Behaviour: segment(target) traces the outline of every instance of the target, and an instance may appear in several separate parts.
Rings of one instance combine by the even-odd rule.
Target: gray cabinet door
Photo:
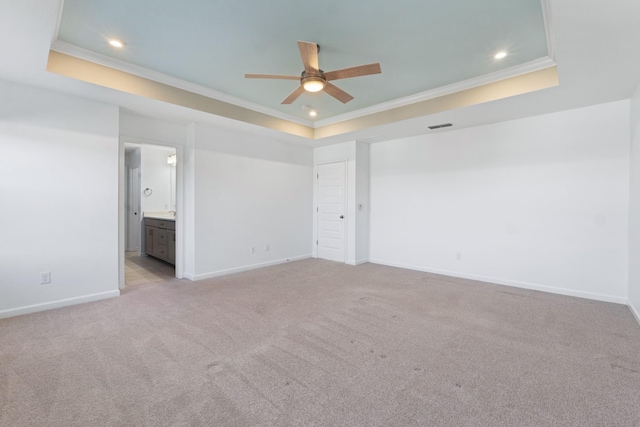
[[[164,261],[167,261],[168,257],[168,250],[167,245],[161,244],[156,244],[154,248],[154,254],[153,256]]]
[[[156,228],[154,231],[153,254],[156,257],[166,261],[168,253],[167,248],[167,230],[163,229]]]
[[[167,230],[167,240],[168,254],[167,261],[170,263],[175,265],[175,231],[173,230]]]
[[[146,226],[145,229],[145,253],[148,255],[154,256],[154,251],[155,235],[157,232],[157,228],[153,227]]]
[[[175,265],[175,223],[172,221],[163,221],[151,219],[145,219],[145,253],[149,255]],[[159,225],[162,225],[166,228],[159,228]]]

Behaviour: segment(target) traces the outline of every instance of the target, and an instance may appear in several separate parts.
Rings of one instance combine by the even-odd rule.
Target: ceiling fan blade
[[[342,102],[342,103],[346,103],[353,99],[353,97],[341,89],[330,83],[326,82],[324,89],[325,92]]]
[[[382,73],[381,72],[381,68],[379,63],[372,63],[374,64],[369,64],[332,71],[324,73],[325,78],[329,81],[334,80],[356,77]]]
[[[304,66],[307,73],[316,75],[319,73],[318,52],[318,47],[316,43],[302,41],[298,41],[299,49]]]
[[[269,79],[275,79],[294,80],[300,80],[300,76],[275,75],[265,74],[264,74],[245,74],[245,78]]]
[[[301,84],[297,89],[292,92],[281,104],[290,104],[296,100],[301,94],[305,92],[304,88]]]

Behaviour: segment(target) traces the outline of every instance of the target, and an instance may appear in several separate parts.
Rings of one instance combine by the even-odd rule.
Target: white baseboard
[[[431,273],[472,280],[513,287],[539,291],[581,298],[627,305],[628,303],[627,298],[608,295],[555,287],[533,283],[502,279],[493,277],[488,277],[451,271],[397,263],[376,259],[370,259],[369,262],[389,266]]]
[[[306,255],[298,256],[289,258],[271,261],[239,267],[207,273],[195,275],[185,275],[185,278],[194,281],[223,276],[236,273],[257,269],[281,264],[289,262],[312,258],[311,253]]]
[[[48,310],[55,309],[78,304],[97,301],[117,297],[121,294],[119,290],[115,290],[106,292],[79,297],[60,300],[10,309],[0,311],[0,319],[38,312]]]
[[[351,261],[347,261],[346,264],[354,266],[360,265],[366,263],[370,262],[369,261],[368,259],[359,259],[361,260]]]
[[[640,310],[636,309],[631,302],[629,300],[627,304],[631,312],[635,318],[639,325],[640,325]]]

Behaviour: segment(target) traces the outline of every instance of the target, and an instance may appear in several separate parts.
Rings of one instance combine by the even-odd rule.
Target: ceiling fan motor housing
[[[318,74],[311,74],[304,71],[301,74],[301,82],[309,78],[319,78],[326,81],[325,77],[324,76],[324,71],[322,70],[317,70],[319,71]]]

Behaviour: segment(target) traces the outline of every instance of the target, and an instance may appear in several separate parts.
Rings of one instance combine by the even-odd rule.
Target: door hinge
[[[319,212],[319,207],[318,208],[317,206],[316,211]]]
[[[317,174],[317,179],[319,179],[319,174]]]
[[[316,242],[316,245],[318,245],[318,239]]]

